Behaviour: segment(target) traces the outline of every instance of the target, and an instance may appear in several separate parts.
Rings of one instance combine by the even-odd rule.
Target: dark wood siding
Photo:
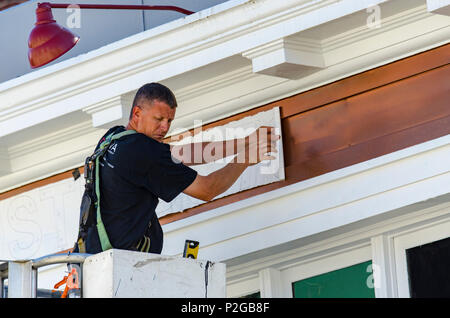
[[[449,134],[450,128],[450,44],[338,81],[325,86],[284,99],[206,126],[205,129],[220,125],[277,106],[281,107],[282,125],[286,180],[237,193],[190,209],[160,218],[163,224],[200,213],[259,194],[263,193],[371,159],[408,147]]]

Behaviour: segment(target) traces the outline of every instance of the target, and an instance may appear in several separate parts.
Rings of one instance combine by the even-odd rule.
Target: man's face
[[[136,120],[135,128],[137,132],[142,133],[149,137],[161,142],[167,133],[175,116],[176,108],[172,108],[164,102],[158,100],[154,100],[150,102],[146,100],[141,100],[135,110],[134,115]]]

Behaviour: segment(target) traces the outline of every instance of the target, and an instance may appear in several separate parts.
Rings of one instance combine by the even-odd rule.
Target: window
[[[395,261],[393,271],[396,277],[396,283],[397,293],[393,296],[404,298],[415,297],[436,292],[436,285],[432,285],[433,281],[448,279],[445,269],[449,258],[448,254],[449,248],[448,238],[450,237],[450,221],[448,218],[448,208],[438,212],[444,214],[436,218],[431,222],[424,223],[419,227],[407,228],[405,232],[397,234],[393,239],[393,244],[394,250],[393,261]],[[417,293],[414,296],[411,292]],[[429,279],[426,283],[423,282]]]
[[[240,297],[241,298],[261,298],[260,293],[261,292],[257,292],[255,293],[254,293]]]
[[[421,298],[431,297],[436,298],[443,297],[447,298],[450,297],[450,277],[449,273],[450,267],[450,238],[446,238],[441,240],[412,248],[406,250],[407,267],[408,271],[410,296],[414,298],[418,297]]]

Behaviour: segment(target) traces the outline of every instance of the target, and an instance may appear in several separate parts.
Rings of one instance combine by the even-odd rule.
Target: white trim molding
[[[449,237],[448,224],[450,217],[450,193],[440,197],[391,211],[389,217],[367,220],[324,232],[286,244],[233,259],[227,261],[227,297],[240,297],[259,292],[262,297],[293,297],[292,286],[294,282],[371,260],[373,265],[367,269],[367,276],[366,283],[368,288],[374,288],[375,298],[404,298],[409,297],[405,249]],[[277,294],[271,294],[274,290],[272,283],[276,286]],[[268,276],[266,272],[275,273]]]
[[[397,282],[395,279],[395,274],[391,272],[395,265],[395,259],[393,243],[393,239],[384,233],[371,238],[372,252],[372,257],[374,277],[375,294],[377,298],[394,298],[398,296],[397,291]]]
[[[132,107],[133,96],[130,94],[126,94],[114,97],[102,102],[97,103],[93,105],[87,107],[82,110],[92,116],[92,126],[96,128],[100,128],[107,129],[113,126],[118,125],[125,125],[128,120],[129,115]]]
[[[443,137],[323,175],[259,195],[174,222],[163,225],[166,241],[163,252],[170,255],[179,253],[179,248],[187,237],[201,242],[202,257],[218,261],[237,257],[306,237],[366,219],[382,215],[393,210],[442,195],[447,194],[450,188],[450,169],[447,163],[450,159],[450,134]]]
[[[242,53],[243,56],[252,60],[253,72],[261,74],[274,76],[291,79],[297,79],[314,70],[325,67],[325,63],[320,42],[311,44],[302,42],[295,39],[283,38]]]
[[[259,272],[260,288],[261,294],[259,295],[263,298],[284,298],[281,274],[279,270],[272,268],[265,268]]]

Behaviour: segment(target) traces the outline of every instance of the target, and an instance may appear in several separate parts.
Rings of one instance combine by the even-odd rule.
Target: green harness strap
[[[100,192],[99,163],[100,157],[102,157],[105,152],[107,148],[111,143],[113,141],[125,136],[136,133],[136,131],[132,130],[127,130],[117,134],[111,134],[106,137],[105,141],[101,143],[98,150],[100,153],[95,159],[95,190],[97,198],[96,206],[97,228],[98,233],[103,252],[104,251],[113,248],[110,242],[104,225],[101,218],[100,207]]]

